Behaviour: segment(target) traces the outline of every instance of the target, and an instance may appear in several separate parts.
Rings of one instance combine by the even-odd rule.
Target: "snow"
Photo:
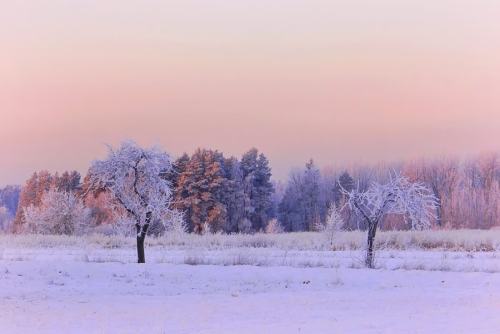
[[[146,249],[146,258],[148,262],[160,264],[218,265],[222,266],[251,265],[265,267],[288,266],[292,267],[313,268],[317,267],[328,268],[364,268],[365,250],[339,251],[287,250],[275,248],[265,248],[243,247],[212,249],[198,247],[182,249],[175,247],[152,246]],[[375,268],[389,270],[415,270],[500,273],[500,251],[480,252],[425,250],[406,250],[385,249],[377,251],[375,259]],[[93,263],[135,263],[137,260],[135,248],[127,246],[120,248],[108,249],[94,245],[82,248],[73,247],[41,248],[28,247],[24,248],[14,247],[0,248],[0,259],[8,261],[67,261]]]
[[[322,233],[314,232],[301,232],[270,234],[263,233],[247,234],[209,234],[199,235],[192,233],[180,235],[170,232],[163,236],[157,237],[148,236],[145,241],[147,251],[153,247],[163,248],[165,253],[178,249],[207,249],[212,250],[248,248],[274,248],[285,251],[296,250],[321,250],[326,251],[337,250],[365,250],[367,241],[367,231],[339,231],[332,239]],[[484,230],[475,230],[466,229],[460,230],[391,231],[378,231],[375,241],[377,253],[380,249],[405,250],[424,250],[465,251],[470,252],[485,251],[489,252],[500,251],[500,229]],[[86,249],[112,249],[125,248],[136,249],[136,238],[117,235],[94,234],[79,236],[30,234],[0,234],[0,252],[6,248],[34,248],[38,249],[55,248]]]
[[[355,253],[298,251],[288,252],[287,257],[291,262],[284,266],[270,260],[262,265],[185,265],[183,260],[191,251],[172,250],[171,258],[163,250],[152,248],[146,250],[148,263],[141,265],[134,263],[133,249],[95,250],[90,251],[63,248],[39,249],[4,248],[0,260],[0,333],[285,333],[496,333],[500,327],[500,274],[486,271],[498,262],[496,253],[435,252],[431,251],[386,251],[379,253],[380,270],[356,269],[351,264]],[[277,249],[248,249],[249,256],[262,259],[283,258]],[[325,260],[331,257],[338,259],[338,265],[321,267],[301,266],[299,259],[312,261],[322,256]],[[216,261],[245,250],[203,251],[202,257]],[[402,264],[418,260],[419,270],[406,270]],[[480,270],[474,273],[463,269],[471,263]]]
[[[427,186],[419,182],[410,182],[406,176],[394,172],[394,176],[391,172],[388,182],[383,184],[374,181],[366,191],[361,191],[356,188],[349,192],[342,188],[343,193],[348,196],[348,200],[347,204],[364,218],[370,226],[374,224],[375,230],[383,217],[388,214],[397,214],[402,215],[410,219],[412,229],[427,229],[431,227],[431,221],[436,219],[434,212],[438,204],[438,200]]]

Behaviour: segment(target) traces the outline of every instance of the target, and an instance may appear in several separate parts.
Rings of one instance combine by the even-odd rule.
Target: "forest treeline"
[[[498,153],[483,154],[470,159],[425,159],[389,164],[380,164],[337,169],[333,168],[319,169],[311,159],[302,168],[294,169],[286,182],[274,182],[268,158],[256,149],[251,149],[240,158],[226,157],[221,152],[208,149],[199,149],[191,155],[184,154],[172,162],[172,170],[163,176],[171,183],[173,208],[183,212],[188,231],[198,233],[212,232],[235,233],[246,233],[265,231],[271,221],[274,229],[279,225],[279,230],[290,231],[310,231],[319,229],[325,223],[330,209],[334,206],[339,210],[344,222],[344,229],[364,229],[364,222],[345,205],[346,198],[341,188],[348,191],[354,187],[365,189],[374,181],[384,181],[392,171],[397,171],[414,181],[420,181],[429,187],[438,200],[434,226],[444,228],[472,228],[487,229],[500,225],[500,162]],[[89,191],[88,175],[83,177],[76,171],[52,174],[47,171],[36,171],[23,186],[8,186],[0,190],[0,229],[21,232],[29,230],[26,219],[37,213],[38,217],[58,200],[55,213],[65,212],[69,215],[86,212],[84,223],[93,228],[117,224],[122,216],[119,211],[113,209],[113,204],[105,189],[99,192]],[[382,224],[382,229],[406,229],[403,216],[387,216]],[[50,232],[71,233],[67,231],[55,230]]]

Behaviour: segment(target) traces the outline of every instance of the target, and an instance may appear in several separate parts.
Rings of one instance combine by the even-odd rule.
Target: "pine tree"
[[[190,230],[200,234],[203,230],[203,226],[206,222],[212,231],[217,231],[223,228],[226,218],[226,207],[222,202],[226,180],[224,176],[224,160],[222,154],[218,152],[204,149],[198,149],[189,160],[184,171],[180,174],[176,191],[175,203],[175,207],[184,212]]]
[[[184,153],[183,155],[174,161],[172,165],[172,169],[167,173],[164,176],[170,183],[173,189],[175,190],[178,186],[180,175],[185,171],[186,167],[190,160],[190,158],[188,154]]]
[[[244,204],[245,197],[242,178],[242,171],[240,167],[240,163],[236,158],[232,157],[225,160],[225,177],[226,179],[225,188],[223,192],[223,202],[226,207],[227,213],[227,220],[224,229],[226,233],[238,232],[242,232],[240,229],[243,220],[245,219]]]
[[[76,192],[81,189],[81,185],[80,181],[82,176],[76,171],[70,172],[66,171],[60,176],[56,173],[53,181],[55,189],[59,191],[66,192]]]
[[[256,219],[257,221],[255,225],[257,230],[264,229],[266,226],[268,221],[275,216],[273,209],[272,196],[274,192],[274,187],[271,181],[272,174],[268,159],[261,153],[257,161],[257,167],[255,179],[255,188],[254,205],[256,209]]]
[[[315,226],[321,222],[320,209],[320,184],[319,186],[320,178],[320,174],[319,169],[315,166],[314,162],[311,158],[307,164],[304,171],[302,199],[304,203],[304,219],[308,230],[313,230]]]
[[[311,159],[306,165],[304,169],[295,171],[291,173],[290,178],[286,187],[285,193],[279,205],[279,212],[280,220],[286,231],[300,231],[313,230],[316,226],[322,222],[321,212],[326,210],[321,207],[325,205],[321,198],[320,183],[320,174],[319,170]]]
[[[338,184],[346,191],[349,192],[353,190],[354,186],[354,181],[347,171],[344,171],[340,176],[338,180]]]
[[[257,149],[254,148],[243,155],[241,163],[243,186],[245,197],[244,203],[245,207],[245,217],[250,220],[254,231],[257,231],[265,228],[267,222],[274,214],[272,211],[272,196],[274,188],[271,182],[271,169],[268,160],[264,154],[259,154]]]
[[[285,231],[304,231],[308,228],[305,223],[305,210],[303,198],[303,171],[296,170],[291,172],[289,179],[287,183],[283,197],[279,205],[279,219]]]
[[[0,206],[5,207],[9,216],[15,216],[16,212],[18,206],[21,187],[16,185],[17,186],[8,185],[1,189],[0,190]]]

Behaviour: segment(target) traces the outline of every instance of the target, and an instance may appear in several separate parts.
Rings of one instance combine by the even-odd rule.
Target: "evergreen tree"
[[[185,170],[180,174],[176,193],[175,204],[176,208],[184,212],[187,220],[189,229],[197,233],[202,233],[206,223],[212,231],[217,231],[223,228],[226,218],[226,206],[222,203],[226,180],[224,176],[224,160],[222,154],[216,151],[202,149],[198,149],[193,155],[187,164]]]
[[[53,181],[55,189],[62,192],[78,192],[81,188],[81,175],[76,171],[70,172],[66,171],[60,176],[56,173]]]
[[[279,214],[282,225],[288,231],[301,231],[312,230],[325,219],[320,213],[326,209],[321,207],[326,205],[321,199],[320,184],[320,173],[311,158],[303,170],[292,172],[286,188],[285,193],[279,207]]]
[[[259,154],[257,149],[253,148],[243,155],[241,163],[243,186],[245,197],[244,201],[245,209],[245,217],[251,222],[253,231],[257,231],[265,228],[268,220],[274,216],[272,201],[272,196],[274,189],[271,180],[271,169],[268,160],[264,154]]]
[[[305,211],[304,202],[302,198],[303,190],[303,175],[302,171],[296,171],[291,172],[289,179],[287,183],[283,197],[279,205],[278,211],[279,213],[279,219],[285,231],[293,232],[294,231],[304,231],[308,228],[305,223]]]
[[[172,169],[165,174],[164,177],[170,182],[171,186],[174,191],[178,186],[180,175],[185,171],[186,167],[190,160],[190,158],[188,154],[184,153],[182,156],[175,160],[172,164]]]
[[[5,207],[7,212],[6,213],[10,216],[15,216],[18,205],[21,188],[20,186],[14,186],[10,185],[0,189],[0,207]]]
[[[24,210],[28,206],[32,205],[36,207],[40,205],[42,197],[44,192],[49,190],[52,184],[52,177],[48,171],[42,171],[38,172],[35,172],[26,182],[25,186],[22,187],[20,195],[19,203],[14,221],[14,232],[21,232],[25,223]]]
[[[256,209],[256,230],[264,229],[271,218],[276,217],[273,208],[272,196],[274,192],[274,187],[271,181],[272,174],[268,159],[261,153],[258,158],[257,163],[257,168],[254,183],[255,190],[254,195],[254,205]]]
[[[349,192],[353,190],[355,185],[354,186],[354,181],[347,171],[344,171],[340,176],[338,180],[339,185],[347,192]]]
[[[236,158],[232,157],[225,160],[225,177],[226,179],[223,201],[227,211],[227,220],[224,229],[227,233],[238,232],[242,232],[240,228],[245,218],[244,205],[245,196],[244,192],[242,172],[239,161]]]
[[[304,171],[302,199],[304,207],[304,214],[305,224],[309,230],[313,230],[315,226],[321,223],[320,209],[321,205],[320,200],[320,173],[319,169],[315,165],[312,159],[306,164]]]

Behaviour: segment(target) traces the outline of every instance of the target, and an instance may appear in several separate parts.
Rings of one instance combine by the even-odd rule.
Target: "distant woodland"
[[[324,225],[330,209],[336,207],[342,217],[345,230],[365,229],[364,222],[345,205],[346,199],[341,189],[366,189],[374,181],[382,182],[394,170],[412,180],[421,182],[428,186],[438,200],[433,227],[447,229],[471,228],[476,229],[489,229],[500,225],[500,162],[498,153],[482,154],[470,159],[447,158],[430,160],[425,159],[389,164],[378,164],[338,169],[333,168],[319,169],[313,160],[307,161],[302,168],[292,170],[286,182],[273,182],[272,171],[268,158],[256,149],[251,149],[239,158],[226,156],[221,152],[208,149],[199,149],[191,155],[185,154],[172,161],[172,170],[164,175],[171,185],[173,208],[182,212],[189,233],[250,233],[269,230],[290,231],[314,231]],[[114,209],[105,188],[98,192],[89,191],[88,176],[74,171],[53,174],[43,170],[34,172],[22,186],[8,186],[0,189],[0,229],[9,232],[32,232],[28,219],[34,215],[61,215],[64,211],[68,217],[58,219],[79,219],[80,223],[95,231],[107,231],[121,223],[123,215]],[[384,218],[381,229],[407,229],[401,217],[390,215]],[[75,230],[53,226],[49,232],[53,233],[72,234]],[[158,226],[152,233],[162,233]]]

